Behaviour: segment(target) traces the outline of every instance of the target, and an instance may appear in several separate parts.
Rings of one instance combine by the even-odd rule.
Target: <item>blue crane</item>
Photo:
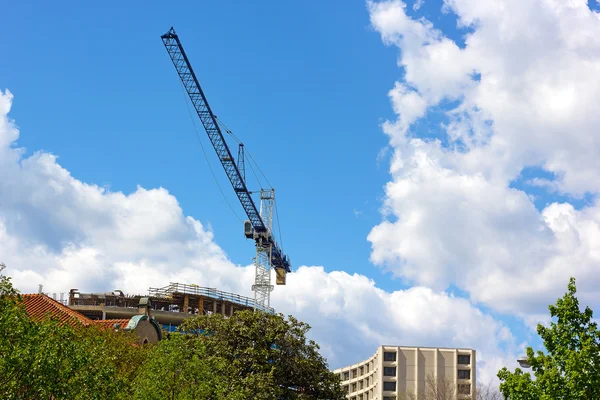
[[[164,45],[175,67],[181,81],[213,146],[231,184],[248,218],[244,225],[244,232],[247,238],[255,239],[257,250],[257,278],[252,290],[259,293],[257,300],[267,306],[269,302],[270,282],[270,273],[266,276],[270,264],[275,269],[278,284],[285,284],[285,274],[292,271],[289,257],[284,254],[272,235],[272,207],[274,200],[274,191],[261,191],[261,212],[259,212],[245,181],[243,144],[240,144],[237,163],[234,159],[210,106],[188,59],[178,36],[172,26],[167,33],[161,36]],[[258,271],[258,265],[262,259],[267,270]]]

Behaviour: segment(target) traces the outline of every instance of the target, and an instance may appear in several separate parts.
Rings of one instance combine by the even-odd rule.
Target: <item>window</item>
[[[470,355],[458,355],[458,364],[461,365],[470,365]]]
[[[384,352],[384,361],[396,361],[396,352]]]
[[[352,392],[355,392],[357,390],[357,386],[356,383],[353,383],[352,386]]]
[[[371,364],[367,363],[366,366],[366,373],[370,372],[369,371],[369,367],[370,369],[369,365]]]
[[[384,367],[383,371],[383,375],[386,376],[396,376],[396,367]]]
[[[471,390],[471,385],[469,384],[462,384],[458,386],[458,393],[461,394],[470,394]]]
[[[458,370],[458,379],[470,379],[470,370]]]
[[[362,390],[364,386],[364,382],[361,380],[359,383],[359,389]]]
[[[343,389],[347,394],[349,391],[349,386],[347,385],[346,384],[343,388]]]
[[[352,377],[353,379],[357,377],[357,371],[358,370],[354,369],[352,371]]]
[[[395,391],[396,389],[396,382],[389,382],[385,381],[387,382],[383,382],[383,390],[386,391]]]
[[[362,365],[359,369],[359,374],[362,376],[364,373],[364,368]]]
[[[348,380],[350,379],[350,375],[348,371],[346,372],[344,372],[343,375],[343,380]]]

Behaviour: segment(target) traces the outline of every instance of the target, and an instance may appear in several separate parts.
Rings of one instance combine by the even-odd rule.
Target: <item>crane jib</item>
[[[161,36],[164,45],[170,57],[184,87],[210,140],[238,198],[255,231],[260,233],[268,231],[254,202],[246,186],[245,181],[236,163],[219,127],[205,96],[178,37],[172,27],[167,33]],[[269,237],[268,241],[272,248],[271,264],[275,268],[282,268],[291,273],[290,263],[288,257],[284,255],[275,241]]]

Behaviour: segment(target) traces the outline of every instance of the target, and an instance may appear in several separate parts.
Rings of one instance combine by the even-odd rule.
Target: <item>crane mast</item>
[[[244,225],[245,237],[254,239],[256,247],[255,267],[256,267],[255,283],[252,287],[255,294],[255,307],[266,309],[270,306],[270,293],[272,289],[270,267],[275,268],[277,284],[285,285],[287,273],[292,271],[289,257],[283,254],[272,233],[273,211],[275,198],[273,189],[261,190],[261,202],[259,211],[246,185],[244,166],[244,147],[240,144],[237,164],[234,159],[221,130],[183,48],[176,32],[172,27],[167,33],[161,36],[164,45],[197,114],[211,142],[235,192],[248,218]]]

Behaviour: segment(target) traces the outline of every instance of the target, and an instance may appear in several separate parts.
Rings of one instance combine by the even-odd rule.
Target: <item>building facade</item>
[[[388,346],[380,346],[372,357],[359,363],[332,371],[340,375],[342,387],[347,391],[347,398],[353,400],[387,400],[476,399],[475,387],[476,377],[476,351],[471,349]]]

